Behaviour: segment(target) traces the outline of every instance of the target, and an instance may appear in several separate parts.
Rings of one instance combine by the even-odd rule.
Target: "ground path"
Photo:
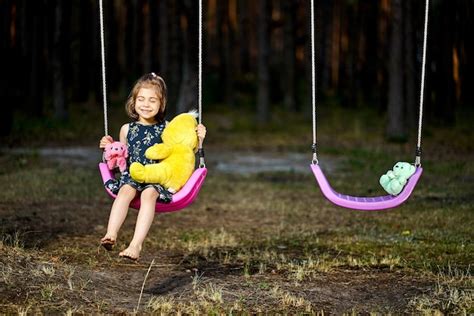
[[[308,166],[311,160],[311,153],[306,153],[288,152],[284,153],[266,152],[236,152],[206,149],[206,163],[220,172],[242,174],[252,174],[262,172],[285,172],[306,173],[310,172]],[[30,154],[35,153],[42,157],[78,166],[84,166],[96,163],[101,160],[101,151],[93,147],[45,147],[34,149],[21,148],[9,149],[0,149],[0,152],[15,154]],[[329,173],[334,170],[337,160],[332,159],[324,164],[325,171]]]

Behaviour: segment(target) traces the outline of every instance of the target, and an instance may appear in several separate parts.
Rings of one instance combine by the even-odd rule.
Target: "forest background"
[[[4,104],[0,125],[0,133],[6,143],[11,145],[33,141],[26,136],[36,136],[34,143],[55,140],[88,142],[100,136],[101,119],[97,114],[97,129],[83,131],[76,123],[102,109],[98,1],[49,1],[1,0],[1,58],[0,92]],[[340,107],[360,111],[370,109],[385,119],[387,139],[404,141],[415,133],[418,116],[423,31],[424,1],[316,1],[315,11],[317,96],[318,108]],[[251,113],[249,126],[263,126],[288,113],[294,113],[307,120],[311,120],[310,28],[309,23],[310,1],[288,1],[204,0],[204,49],[203,70],[204,102],[206,110],[225,113],[234,110]],[[108,97],[113,105],[121,107],[134,81],[142,74],[153,71],[163,76],[169,87],[169,116],[197,106],[198,32],[198,1],[167,1],[133,0],[133,1],[104,1]],[[469,88],[473,81],[472,1],[434,1],[431,5],[428,37],[425,97],[425,121],[428,126],[454,126],[460,118],[472,117],[473,89]],[[58,127],[64,127],[83,132],[57,136],[53,133],[36,133]],[[38,141],[38,134],[48,135]]]

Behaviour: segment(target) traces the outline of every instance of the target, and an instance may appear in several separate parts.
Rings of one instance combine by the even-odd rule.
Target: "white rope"
[[[104,131],[105,135],[108,135],[108,128],[107,109],[106,86],[106,79],[105,58],[105,54],[104,33],[103,10],[103,1],[99,0],[100,22],[100,29],[101,49],[102,71],[102,83],[103,101],[104,123]]]
[[[198,98],[199,124],[202,124],[202,68],[203,64],[202,49],[202,36],[203,38],[202,29],[203,25],[202,18],[203,12],[202,4],[202,0],[199,0],[199,11],[198,13],[199,17],[198,36],[199,40],[198,59]],[[204,152],[202,148],[202,142],[199,142],[199,167],[204,169],[205,163]]]
[[[199,0],[199,28],[198,26],[199,32],[199,40],[198,61],[198,98],[199,118],[199,124],[203,123],[202,122],[202,0]]]
[[[423,110],[424,92],[425,78],[426,58],[427,36],[428,28],[428,24],[429,0],[426,0],[425,11],[424,31],[423,50],[422,63],[421,82],[420,93],[419,116],[418,131],[417,148],[417,152],[421,147],[422,128]],[[421,165],[421,157],[417,154],[415,160],[415,165],[417,166]]]
[[[312,98],[313,126],[312,125],[313,131],[313,146],[315,146],[316,142],[316,103],[316,93],[315,62],[315,56],[314,21],[314,0],[311,0],[311,19],[310,23],[311,31],[311,78],[312,89],[311,87]],[[314,149],[312,162],[316,164],[318,163],[317,153],[315,147]]]

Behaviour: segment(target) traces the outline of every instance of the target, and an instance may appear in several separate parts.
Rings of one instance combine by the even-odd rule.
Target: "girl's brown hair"
[[[139,117],[135,110],[135,102],[138,94],[141,88],[153,89],[156,93],[158,97],[160,103],[160,107],[156,116],[157,122],[163,122],[165,118],[166,111],[167,93],[167,88],[165,83],[163,79],[159,76],[152,72],[153,73],[146,74],[137,80],[132,89],[125,105],[125,109],[128,116],[137,121]]]

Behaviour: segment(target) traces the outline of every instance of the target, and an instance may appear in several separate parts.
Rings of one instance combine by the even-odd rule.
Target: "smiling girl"
[[[127,145],[129,156],[127,160],[127,166],[134,162],[138,162],[142,164],[147,164],[155,162],[145,157],[145,152],[150,146],[162,142],[161,134],[166,125],[165,115],[167,96],[166,84],[162,78],[154,73],[150,73],[143,76],[136,82],[129,96],[125,106],[127,115],[135,121],[123,125],[120,130],[119,141]],[[102,246],[108,250],[112,249],[116,242],[118,232],[126,217],[130,203],[136,195],[140,191],[140,205],[134,235],[129,245],[124,251],[120,252],[119,256],[134,260],[138,259],[144,242],[154,218],[156,201],[170,203],[173,195],[158,184],[138,183],[132,179],[127,168],[122,174],[119,180],[112,180],[105,184],[113,192],[118,194],[112,206],[108,223],[107,232],[101,240]],[[201,142],[205,139],[206,129],[201,123],[197,128],[197,134]],[[99,148],[104,148],[108,144],[113,142],[112,136],[106,135],[100,141]]]

